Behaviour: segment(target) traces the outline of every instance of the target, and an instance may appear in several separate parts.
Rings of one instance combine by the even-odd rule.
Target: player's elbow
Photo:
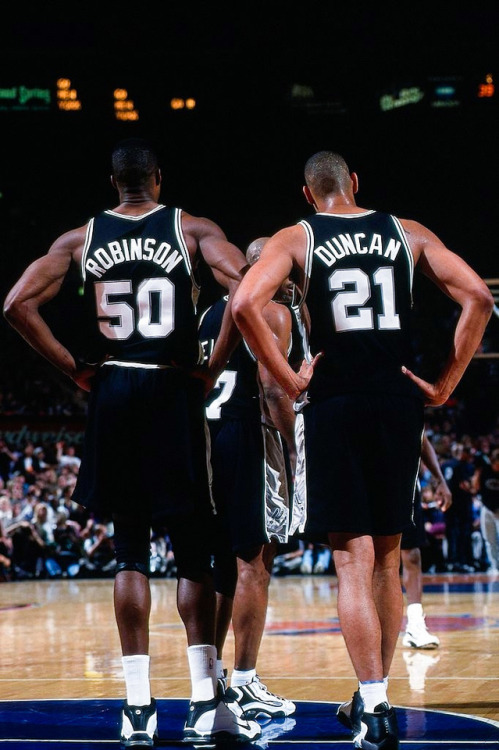
[[[4,304],[3,309],[4,317],[8,323],[22,335],[30,321],[32,309],[27,301],[20,299],[16,294],[8,297]]]
[[[494,308],[494,298],[490,290],[487,285],[483,283],[472,290],[473,301],[477,311],[485,317],[490,317]]]
[[[244,326],[251,317],[251,305],[247,296],[241,293],[240,288],[236,292],[232,302],[232,314],[235,322],[238,327]]]
[[[9,324],[14,325],[16,321],[20,319],[21,315],[21,305],[17,302],[15,297],[9,295],[4,302],[3,307],[3,315]]]

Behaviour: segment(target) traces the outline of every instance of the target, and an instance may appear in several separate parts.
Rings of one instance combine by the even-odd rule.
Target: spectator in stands
[[[424,525],[428,545],[421,548],[422,562],[422,568],[423,572],[440,573],[447,571],[446,555],[446,547],[444,548],[445,534],[446,530],[445,521],[445,515],[435,497],[432,486],[428,485],[422,487],[421,496],[421,505]]]
[[[20,580],[27,578],[43,578],[45,574],[45,560],[53,540],[52,530],[46,522],[46,506],[40,503],[33,523],[27,520],[17,521],[7,528],[8,535],[12,538],[13,546],[12,560],[14,571],[14,578]]]
[[[13,547],[11,538],[5,533],[2,521],[0,517],[0,583],[11,580],[12,556],[12,549]]]
[[[24,477],[20,475],[14,478],[10,484],[11,490],[11,496],[13,503],[13,508],[15,508],[16,521],[28,520],[30,523],[34,520],[35,507],[39,500],[41,494],[38,487],[34,485],[28,485],[26,489],[24,482]]]
[[[85,528],[90,517],[88,510],[74,501],[72,497],[74,488],[70,485],[66,485],[63,489],[58,501],[57,511],[66,513],[68,519],[78,524],[81,530]]]
[[[56,444],[57,452],[57,461],[60,467],[70,467],[77,475],[81,462],[81,458],[76,455],[76,447],[71,444],[66,446],[65,441],[60,441]]]
[[[477,471],[475,479],[477,491],[479,492],[482,505],[480,519],[481,530],[484,539],[491,572],[499,572],[499,447],[492,451],[490,460],[484,461]]]
[[[4,528],[6,528],[12,523],[14,514],[12,505],[12,501],[9,495],[7,490],[5,488],[0,495],[0,523],[3,523]]]
[[[442,471],[452,495],[453,503],[446,512],[447,563],[449,572],[474,572],[475,568],[472,544],[473,524],[473,494],[472,480],[475,472],[471,448],[461,443],[452,445],[452,458],[442,464]]]
[[[9,480],[11,473],[11,468],[13,465],[16,458],[15,454],[11,451],[6,441],[2,438],[0,438],[0,476],[5,484]]]
[[[99,523],[95,521],[89,523],[83,533],[84,539],[83,545],[84,553],[83,564],[86,569],[94,575],[109,575],[114,574],[116,566],[113,529],[111,524]]]
[[[21,456],[14,462],[13,471],[15,474],[17,472],[25,477],[25,481],[30,484],[34,483],[38,474],[41,472],[42,468],[35,452],[35,445],[30,441],[28,441],[25,446]]]
[[[80,572],[80,561],[83,555],[84,550],[81,535],[81,529],[78,523],[69,519],[65,512],[63,511],[58,513],[53,534],[55,544],[54,557],[61,569],[61,574],[64,576],[75,577]]]

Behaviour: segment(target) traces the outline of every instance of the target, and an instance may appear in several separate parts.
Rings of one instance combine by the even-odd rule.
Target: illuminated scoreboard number
[[[490,98],[494,97],[495,91],[493,78],[492,74],[487,74],[485,77],[485,82],[479,83],[477,96],[480,98]]]
[[[114,111],[116,119],[122,121],[139,121],[139,114],[132,99],[129,99],[128,92],[125,88],[116,88],[114,91]]]
[[[63,111],[79,111],[83,108],[80,99],[79,101],[77,90],[72,87],[70,78],[58,78],[56,85],[56,99],[58,108]]]
[[[185,99],[177,97],[171,98],[170,105],[171,109],[175,111],[186,109],[189,110],[193,110],[196,106],[196,100],[191,97]]]

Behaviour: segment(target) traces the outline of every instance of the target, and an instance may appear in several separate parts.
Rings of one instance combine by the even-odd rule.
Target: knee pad
[[[115,571],[115,575],[120,572],[126,571],[139,572],[149,579],[150,575],[149,566],[136,562],[121,562],[117,564]]]
[[[139,522],[135,519],[125,519],[121,517],[113,517],[115,555],[117,563],[116,573],[126,570],[139,572],[149,577],[150,552],[150,540],[151,532],[149,523]]]

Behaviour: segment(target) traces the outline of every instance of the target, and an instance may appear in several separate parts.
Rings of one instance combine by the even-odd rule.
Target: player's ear
[[[114,175],[111,175],[110,177],[110,181],[113,187],[113,188],[117,189],[116,181],[115,180]]]
[[[359,188],[359,182],[358,175],[354,172],[352,172],[350,176],[352,181],[352,190],[354,195],[358,192]]]
[[[157,186],[161,184],[162,179],[161,170],[158,168],[155,173],[155,182]]]
[[[303,193],[308,203],[316,208],[317,208],[317,205],[309,188],[305,185],[304,187],[303,185]]]

